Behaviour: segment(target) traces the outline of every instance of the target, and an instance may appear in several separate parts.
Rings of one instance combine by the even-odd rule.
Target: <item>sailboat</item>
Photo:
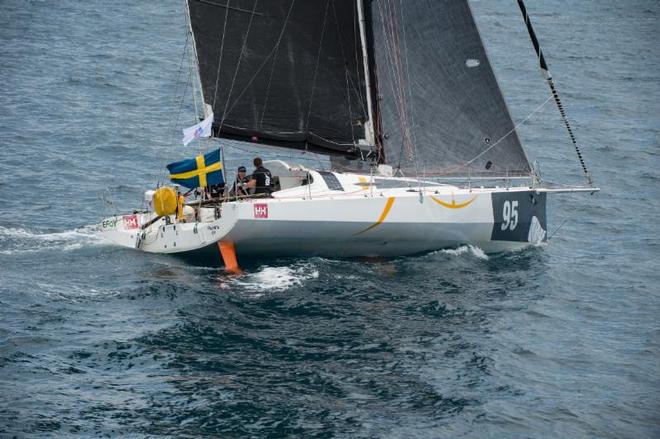
[[[274,181],[267,196],[197,198],[164,212],[149,192],[150,209],[104,219],[101,225],[102,234],[113,243],[145,252],[192,255],[223,262],[229,271],[240,270],[238,260],[244,256],[315,255],[338,257],[389,257],[415,254],[470,244],[489,252],[514,250],[548,241],[546,202],[548,193],[598,191],[591,180],[522,0],[518,1],[541,67],[571,138],[587,180],[585,185],[555,187],[545,183],[526,155],[492,69],[468,0],[187,0],[187,13],[205,120],[209,122],[211,138],[226,149],[228,139],[323,155],[331,162],[331,169],[320,169],[280,160],[265,160]],[[203,154],[196,161],[199,181],[205,180]],[[223,159],[213,170],[226,177]]]

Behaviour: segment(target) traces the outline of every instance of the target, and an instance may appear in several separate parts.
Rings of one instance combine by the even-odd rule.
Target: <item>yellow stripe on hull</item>
[[[441,200],[435,197],[431,196],[430,198],[437,203],[447,208],[454,209],[459,209],[467,207],[469,205],[476,200],[477,196],[475,195],[473,198],[463,203],[459,203],[457,204],[453,198],[450,204]]]
[[[373,224],[367,228],[353,235],[354,236],[364,233],[378,226],[384,222],[390,211],[395,200],[395,197],[389,197],[383,210],[377,222]]]

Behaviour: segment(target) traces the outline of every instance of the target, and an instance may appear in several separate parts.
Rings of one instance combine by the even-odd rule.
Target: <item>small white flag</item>
[[[205,138],[210,137],[212,133],[212,124],[214,117],[213,113],[212,113],[201,122],[195,125],[188,128],[183,128],[183,138],[182,140],[184,145],[188,145],[192,141],[196,139]]]

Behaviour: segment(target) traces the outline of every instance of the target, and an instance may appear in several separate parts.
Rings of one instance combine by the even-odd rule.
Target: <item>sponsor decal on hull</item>
[[[532,191],[518,192],[496,193],[492,194],[492,204],[494,221],[491,240],[496,241],[504,241],[527,242],[538,244],[547,240],[546,199],[546,193],[538,193]]]
[[[118,221],[116,217],[112,217],[114,218],[105,219],[102,223],[102,228],[105,229],[115,229]]]
[[[257,203],[255,204],[254,205],[254,218],[263,219],[267,219],[269,215],[268,208],[268,204],[261,203]]]
[[[134,215],[129,215],[123,216],[124,227],[127,229],[135,229],[139,227],[138,222],[137,215],[133,214]]]

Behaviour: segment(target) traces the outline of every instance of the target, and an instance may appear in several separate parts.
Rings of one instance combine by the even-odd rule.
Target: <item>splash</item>
[[[284,291],[294,287],[301,286],[306,280],[319,278],[319,271],[310,264],[302,264],[298,266],[288,267],[279,267],[265,266],[255,273],[248,273],[244,276],[234,279],[231,283],[236,286],[239,286],[252,292],[265,292]]]
[[[98,234],[97,226],[87,226],[80,228],[60,232],[46,233],[41,233],[35,232],[22,228],[12,228],[0,226],[0,254],[10,255],[24,253],[52,250],[69,251],[91,246],[101,245],[107,242]]]
[[[488,260],[489,258],[487,254],[480,248],[472,245],[465,245],[452,249],[444,249],[439,251],[439,253],[455,256],[469,255],[483,260]]]

